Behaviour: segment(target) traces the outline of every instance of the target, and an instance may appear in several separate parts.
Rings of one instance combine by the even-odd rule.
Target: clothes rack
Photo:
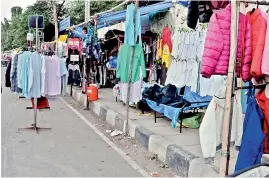
[[[45,128],[37,127],[37,107],[38,101],[37,103],[37,99],[35,96],[34,100],[34,104],[33,109],[34,107],[34,112],[33,125],[32,123],[30,127],[22,128],[17,129],[19,130],[23,130],[21,129],[28,130],[33,130],[37,133],[41,130],[51,130],[51,128]],[[38,48],[39,43],[38,30],[38,18],[37,18],[38,16],[36,15],[36,29],[35,27],[36,33],[36,51]],[[31,49],[33,50],[32,46]],[[29,108],[28,106],[26,109]],[[32,110],[32,107],[31,108]]]
[[[268,6],[269,4],[269,2],[267,1],[254,1],[248,0],[244,1],[245,0],[241,1],[240,2],[252,4],[263,5]]]
[[[264,88],[268,83],[269,85],[269,82],[266,82],[266,83],[254,85],[248,86],[239,87],[235,87],[235,90],[249,89],[254,88],[258,88],[256,89],[260,88]]]
[[[224,120],[222,130],[223,130],[222,139],[222,145],[220,165],[220,176],[223,177],[227,176],[229,172],[230,150],[231,127],[232,122],[233,108],[234,95],[233,94],[236,89],[246,89],[252,87],[263,87],[265,84],[253,86],[243,87],[236,87],[235,84],[235,70],[236,66],[237,46],[237,41],[236,41],[238,33],[239,13],[240,3],[247,3],[261,5],[269,5],[269,2],[259,1],[241,0],[237,2],[237,0],[231,0],[231,9],[232,7],[231,16],[231,22],[230,31],[231,29],[230,38],[230,55],[228,69],[228,73],[226,89],[225,104]]]

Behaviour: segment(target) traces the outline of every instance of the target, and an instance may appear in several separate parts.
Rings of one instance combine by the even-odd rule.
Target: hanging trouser
[[[69,69],[68,72],[69,73],[68,78],[68,85],[72,84],[73,86],[74,80],[73,70]]]
[[[79,70],[75,70],[74,75],[74,83],[78,86],[79,86],[81,82],[81,78],[80,71]]]

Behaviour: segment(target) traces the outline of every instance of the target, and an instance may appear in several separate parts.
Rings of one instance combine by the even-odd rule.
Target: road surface
[[[41,127],[48,127],[53,129],[50,131],[41,131],[38,135],[34,131],[24,130],[18,131],[18,128],[28,127],[32,124],[34,115],[32,110],[25,110],[31,104],[29,100],[25,99],[19,99],[19,96],[10,92],[9,88],[4,87],[4,68],[2,68],[1,76],[2,80],[3,92],[1,95],[2,109],[1,117],[2,131],[1,139],[2,149],[2,177],[14,176],[19,177],[27,176],[32,177],[56,177],[60,176],[93,177],[136,177],[147,176],[149,171],[156,171],[160,173],[164,176],[172,176],[164,171],[154,162],[146,160],[143,151],[137,151],[139,155],[134,156],[140,163],[134,162],[135,158],[130,158],[122,149],[108,139],[105,131],[101,132],[88,119],[96,119],[93,114],[87,115],[91,118],[86,118],[70,105],[70,98],[66,100],[59,99],[49,100],[51,109],[38,111],[37,118],[37,125]],[[125,139],[125,144],[129,144],[129,147],[135,147]]]

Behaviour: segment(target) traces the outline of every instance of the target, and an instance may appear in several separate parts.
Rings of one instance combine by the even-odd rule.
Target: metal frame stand
[[[185,114],[184,112],[184,108],[189,107],[187,106],[189,105],[185,104],[181,107],[181,111],[178,118],[180,122],[180,133],[182,133],[183,124],[184,114]],[[157,115],[159,113],[156,111],[154,111],[154,122],[157,123],[157,118],[161,118],[166,117],[163,114]],[[197,108],[193,108],[193,113],[198,113],[199,111],[199,109],[205,108],[203,107],[199,107]],[[199,104],[206,103],[210,103],[210,101],[204,101],[202,102],[193,102],[190,104]],[[141,112],[144,113],[144,111]]]
[[[36,134],[37,133],[42,130],[51,130],[51,128],[45,128],[37,127],[36,120],[37,122],[37,98],[34,98],[34,116],[33,123],[30,127],[22,128],[17,129],[20,130],[35,130]],[[36,49],[38,49],[38,17],[36,14]]]
[[[37,123],[36,125],[37,121],[37,98],[34,98],[34,115],[33,124],[29,127],[24,128],[20,128],[18,129],[19,131],[22,130],[35,130],[36,134],[37,133],[41,130],[51,130],[51,128],[45,128],[37,127]],[[29,108],[28,106],[27,109]],[[32,107],[31,108],[32,110]]]

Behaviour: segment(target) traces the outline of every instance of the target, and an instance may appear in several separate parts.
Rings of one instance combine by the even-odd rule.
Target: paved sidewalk
[[[221,156],[220,151],[217,152],[213,164],[205,164],[202,154],[198,129],[193,129],[183,128],[182,133],[179,132],[179,128],[172,128],[170,120],[163,118],[158,118],[155,124],[153,115],[141,115],[139,111],[134,108],[130,108],[129,133],[131,137],[136,139],[150,152],[157,155],[159,160],[167,164],[176,171],[179,176],[187,176],[191,177],[206,176],[218,176],[220,158]],[[116,102],[115,98],[112,94],[112,89],[99,89],[99,100],[90,103],[89,108],[94,111],[94,113],[98,115],[116,129],[124,131],[124,125],[126,113],[126,109],[121,102]],[[82,94],[80,89],[74,87],[72,97],[86,107],[86,96]],[[233,173],[238,153],[233,146],[231,149],[231,156],[229,169],[229,173]],[[70,94],[70,87],[67,88],[67,93]],[[268,157],[263,159],[268,161]]]
[[[202,158],[201,146],[200,145],[198,129],[183,129],[182,133],[179,132],[179,128],[171,128],[171,121],[164,118],[158,118],[156,123],[154,123],[153,115],[141,115],[139,111],[131,107],[130,110],[129,133],[131,137],[136,139],[150,152],[158,155],[158,159],[167,164],[176,171],[179,176],[218,176],[218,164],[219,155],[216,156],[216,165],[207,165]],[[106,121],[116,129],[124,130],[123,126],[125,121],[126,109],[121,102],[116,102],[116,98],[112,96],[112,89],[99,89],[99,101],[91,102],[89,107],[92,110],[104,120]],[[78,88],[74,87],[72,97],[86,106],[86,96],[82,94]],[[70,94],[70,89],[68,86],[67,93]],[[232,157],[236,157],[235,152]],[[231,172],[233,168],[231,165]]]

